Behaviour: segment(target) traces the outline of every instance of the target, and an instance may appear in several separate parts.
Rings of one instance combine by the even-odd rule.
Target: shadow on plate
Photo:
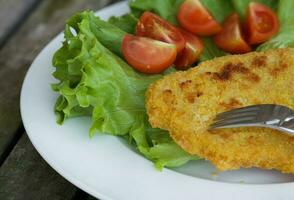
[[[275,170],[263,170],[254,168],[250,169],[244,169],[222,172],[218,171],[210,162],[203,160],[199,160],[197,161],[191,161],[181,167],[170,169],[178,173],[179,173],[197,178],[221,182],[245,184],[264,184],[285,183],[294,182],[294,174],[284,174],[279,172]],[[125,139],[119,138],[119,139],[123,144],[125,146],[130,150],[135,153],[141,156],[135,148],[129,144]],[[161,173],[155,169],[154,169],[156,173]]]

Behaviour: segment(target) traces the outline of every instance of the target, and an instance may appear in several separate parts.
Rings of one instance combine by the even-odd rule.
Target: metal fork
[[[216,129],[224,128],[243,127],[264,127],[278,130],[286,133],[290,135],[294,136],[294,110],[291,109],[285,106],[272,104],[263,104],[259,105],[256,105],[244,107],[232,110],[218,114],[211,125],[210,124],[209,130]]]

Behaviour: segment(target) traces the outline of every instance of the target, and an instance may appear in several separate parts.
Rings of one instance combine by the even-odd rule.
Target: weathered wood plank
[[[26,17],[31,10],[40,0],[0,0],[0,48],[4,42],[9,36],[13,30],[17,28],[17,27]]]
[[[90,196],[85,200],[97,200],[95,197],[91,196]]]
[[[49,0],[43,2],[39,9],[35,12],[21,28],[18,32],[6,45],[0,52],[0,147],[0,154],[11,141],[20,123],[19,108],[19,93],[21,84],[25,73],[33,59],[44,45],[56,34],[62,30],[65,19],[77,10],[88,9],[97,9],[109,3],[107,0],[102,1],[96,0],[81,1],[79,0],[62,1],[54,0]],[[65,200],[73,197],[76,190],[75,187],[58,175],[43,161],[30,144],[26,136],[23,136],[20,142],[0,169],[1,173],[0,178],[0,199],[17,199],[61,199]]]
[[[17,130],[21,123],[19,111],[19,97],[21,85],[25,74],[32,61],[43,47],[58,33],[63,29],[65,20],[71,15],[79,10],[90,9],[96,10],[106,5],[110,0],[68,0],[64,1],[56,0],[46,0],[41,3],[38,8],[28,19],[0,51],[0,164],[5,156],[4,153],[15,137]]]
[[[50,199],[59,200],[68,200],[72,198],[75,194],[76,188],[74,187],[52,169],[49,166],[41,157],[36,151],[30,142],[27,136],[24,134],[14,149],[9,157],[2,166],[0,172],[0,199],[3,200],[38,200]]]
[[[16,131],[21,123],[19,112],[19,94],[21,85],[24,75],[33,59],[37,54],[51,38],[63,29],[65,19],[78,10],[88,9],[92,9],[96,10],[108,3],[117,1],[101,0],[87,0],[83,1],[77,0],[69,0],[65,1],[53,0],[48,0],[43,2],[40,6],[28,19],[0,52],[0,159],[7,147],[16,135]],[[65,200],[78,198],[76,188],[60,176],[43,161],[31,145],[26,136],[22,136],[22,138],[3,165],[0,169],[0,199],[6,200],[31,199],[31,200],[46,199],[60,199]]]
[[[75,195],[71,200],[89,200],[87,199],[91,196],[89,194],[79,189],[79,191],[78,189]],[[93,198],[96,200],[98,199]]]

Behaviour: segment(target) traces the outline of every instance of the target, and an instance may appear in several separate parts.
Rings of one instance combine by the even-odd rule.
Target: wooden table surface
[[[97,10],[120,0],[0,0],[0,200],[86,200],[95,199],[70,183],[54,171],[42,158],[34,148],[28,138],[23,127],[20,115],[19,106],[21,86],[26,72],[34,59],[46,44],[56,35],[63,30],[65,20],[78,11],[89,9]]]

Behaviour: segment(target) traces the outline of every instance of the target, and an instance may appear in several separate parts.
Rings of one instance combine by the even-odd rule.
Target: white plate
[[[98,135],[91,140],[88,136],[88,131],[90,124],[90,118],[79,118],[67,120],[63,126],[56,125],[53,109],[57,95],[50,89],[50,84],[56,82],[51,75],[54,69],[51,64],[53,54],[61,45],[64,36],[60,34],[42,51],[33,63],[26,76],[21,93],[21,112],[25,128],[34,146],[46,161],[58,172],[69,181],[97,198],[113,200],[120,200],[181,199],[190,199],[213,200],[217,199],[236,200],[261,200],[294,199],[294,176],[282,174],[275,171],[266,171],[254,169],[241,170],[216,174],[215,168],[207,162],[203,161],[192,162],[176,170],[165,169],[161,172],[156,171],[152,163],[129,148],[127,144],[115,137],[104,135]],[[128,11],[127,3],[123,2],[113,5],[96,13],[105,19],[112,15],[120,15]]]

